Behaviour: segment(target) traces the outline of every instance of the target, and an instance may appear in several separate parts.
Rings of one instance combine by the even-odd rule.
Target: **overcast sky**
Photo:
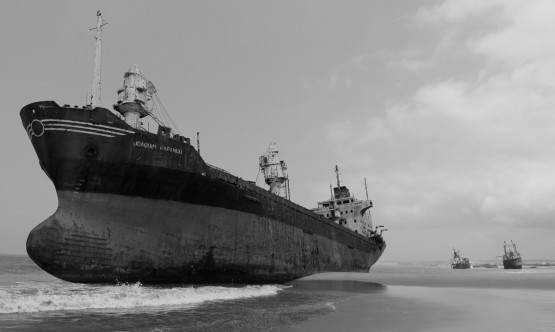
[[[292,200],[308,208],[329,197],[329,183],[335,183],[334,165],[340,166],[342,182],[359,198],[365,199],[364,177],[367,181],[375,224],[387,226],[385,260],[448,260],[453,246],[462,250],[471,260],[492,259],[501,254],[503,241],[515,240],[525,260],[555,258],[555,0],[367,1],[328,1],[306,0],[282,1],[0,1],[1,89],[4,125],[1,134],[0,253],[25,254],[25,240],[30,230],[53,213],[58,205],[54,187],[39,167],[38,160],[19,118],[19,110],[31,101],[53,100],[60,104],[83,105],[91,83],[93,59],[96,12],[99,8],[108,24],[104,28],[102,87],[102,106],[112,108],[126,68],[135,63],[156,86],[160,98],[183,134],[194,139],[200,131],[201,153],[205,161],[250,181],[258,175],[258,158],[272,140],[277,142],[281,157],[288,163]]]

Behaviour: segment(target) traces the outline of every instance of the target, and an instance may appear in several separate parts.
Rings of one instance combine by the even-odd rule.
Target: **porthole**
[[[90,159],[97,157],[99,151],[98,150],[97,146],[93,144],[90,144],[85,147],[85,156]]]

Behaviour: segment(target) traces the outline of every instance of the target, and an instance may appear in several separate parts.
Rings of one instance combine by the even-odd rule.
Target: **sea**
[[[323,273],[283,284],[265,285],[179,285],[157,286],[134,284],[95,285],[69,283],[51,276],[36,266],[26,255],[0,255],[0,330],[7,331],[291,331],[555,331],[555,266],[526,266],[521,270],[479,267],[463,270],[452,270],[447,262],[380,262],[367,273]]]

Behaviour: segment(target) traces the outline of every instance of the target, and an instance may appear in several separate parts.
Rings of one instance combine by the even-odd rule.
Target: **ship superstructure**
[[[372,203],[367,201],[359,204],[340,185],[331,211],[345,221],[353,214],[352,228],[296,204],[289,200],[286,166],[279,158],[277,148],[271,145],[264,158],[258,159],[270,191],[205,162],[195,147],[174,128],[159,120],[151,103],[156,89],[134,64],[125,72],[123,87],[119,90],[114,112],[100,106],[100,95],[93,93],[84,107],[61,106],[53,101],[40,101],[26,105],[20,112],[23,125],[36,152],[41,167],[54,185],[58,199],[58,207],[54,214],[35,227],[29,234],[26,246],[29,257],[45,271],[59,278],[73,282],[90,283],[140,282],[145,283],[270,283],[283,282],[316,273],[333,271],[366,272],[380,257],[387,246],[382,237],[371,231],[371,218],[366,213]],[[150,119],[156,122],[156,128],[144,127],[142,122]],[[97,48],[94,54],[99,54],[101,31],[97,31]],[[97,29],[101,30],[104,21],[98,12]],[[93,87],[100,83],[100,77],[93,79]]]
[[[347,228],[355,232],[369,237],[379,235],[386,230],[378,226],[374,230],[370,210],[373,205],[372,200],[359,200],[352,196],[348,188],[341,185],[339,169],[336,164],[335,169],[337,186],[333,188],[330,199],[324,201],[318,202],[318,207],[313,209],[314,212],[332,220],[339,225]]]

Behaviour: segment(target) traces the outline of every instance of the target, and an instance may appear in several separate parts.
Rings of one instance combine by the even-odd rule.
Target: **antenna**
[[[197,133],[197,149],[199,156],[200,154],[200,144],[199,137],[200,133],[198,131]]]
[[[97,10],[97,27],[89,29],[92,30],[97,30],[95,49],[94,65],[91,90],[87,99],[87,105],[93,108],[100,106],[101,100],[101,76],[102,34],[102,27],[108,23],[103,21],[100,10]]]
[[[335,170],[337,181],[337,183],[338,191],[340,187],[339,170],[337,165],[335,165]]]
[[[368,196],[368,192],[366,178],[365,176],[364,180],[366,195],[366,200],[369,200]]]
[[[286,179],[287,177],[285,184],[286,184],[287,194],[287,199],[290,200],[291,200],[290,193],[290,185],[289,185],[290,183],[288,178],[288,174],[286,174]]]

